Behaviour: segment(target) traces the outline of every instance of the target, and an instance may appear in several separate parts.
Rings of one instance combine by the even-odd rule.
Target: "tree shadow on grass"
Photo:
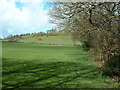
[[[79,77],[81,78],[85,78],[92,79],[97,78],[98,71],[95,69],[90,69],[94,67],[93,66],[81,64],[80,63],[68,62],[52,62],[40,64],[35,64],[31,62],[24,62],[20,63],[18,62],[14,62],[14,65],[12,62],[8,62],[4,60],[3,65],[3,88],[7,88],[12,87],[12,88],[29,87],[47,87],[55,87],[60,86],[67,82],[71,81]],[[9,67],[12,63],[12,65],[10,70],[4,70],[4,64],[5,62],[5,67]],[[53,80],[48,80],[51,78],[56,78]],[[89,75],[90,73],[94,73],[90,76]],[[17,68],[13,68],[16,66],[18,66]],[[24,65],[26,66],[23,66]],[[94,74],[95,73],[97,74]]]

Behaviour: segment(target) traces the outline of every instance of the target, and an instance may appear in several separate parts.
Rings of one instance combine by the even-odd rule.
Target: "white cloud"
[[[2,33],[3,35],[4,36],[8,36],[4,34],[18,34],[30,32],[37,32],[42,31],[39,29],[44,28],[44,30],[49,28],[53,26],[49,23],[48,22],[49,16],[48,18],[47,12],[48,14],[48,10],[43,10],[43,4],[41,3],[42,1],[38,3],[39,2],[35,2],[25,3],[25,6],[22,7],[22,10],[21,10],[18,8],[16,8],[15,1],[16,0],[8,0],[10,1],[4,0],[0,0],[0,24],[1,26],[0,30],[2,30],[2,32],[4,32],[5,29],[5,32],[8,32],[6,33]]]

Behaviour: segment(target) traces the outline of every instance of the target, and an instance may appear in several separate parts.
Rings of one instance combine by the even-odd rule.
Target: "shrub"
[[[85,51],[89,51],[91,47],[90,43],[88,41],[84,41],[82,45],[83,50]]]
[[[60,33],[39,33],[34,35],[33,36],[33,37],[38,36],[53,36],[60,35]]]
[[[103,73],[103,75],[112,76],[120,76],[120,55],[116,56],[116,54],[114,57],[113,55],[109,61],[108,60],[106,65],[105,68],[102,69]]]

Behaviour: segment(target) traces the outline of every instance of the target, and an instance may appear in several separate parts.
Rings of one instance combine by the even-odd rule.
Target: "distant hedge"
[[[33,37],[38,36],[53,36],[60,35],[60,33],[39,33],[34,35],[33,36]]]

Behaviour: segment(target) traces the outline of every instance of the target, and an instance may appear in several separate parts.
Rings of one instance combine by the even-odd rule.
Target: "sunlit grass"
[[[61,35],[51,36],[37,36],[33,37],[33,35],[32,35],[18,36],[21,37],[16,39],[16,37],[14,37],[11,39],[5,39],[1,41],[11,41],[12,40],[17,42],[28,43],[34,43],[32,44],[36,43],[34,44],[47,45],[61,45],[59,46],[63,45],[62,46],[66,45],[70,46],[71,44],[71,46],[75,44],[80,45],[81,43],[77,41],[73,41],[72,38],[73,37],[69,34],[59,34]]]
[[[81,47],[79,46],[43,46],[32,44],[12,43],[3,43],[3,53],[2,57],[3,61],[3,88],[21,88],[19,87],[26,88],[33,88],[31,87],[38,88],[47,88],[45,87],[52,88],[113,88],[118,87],[117,83],[116,83],[111,79],[107,77],[103,77],[100,75],[100,71],[97,67],[93,62],[93,61],[89,59],[86,52],[83,52]]]

